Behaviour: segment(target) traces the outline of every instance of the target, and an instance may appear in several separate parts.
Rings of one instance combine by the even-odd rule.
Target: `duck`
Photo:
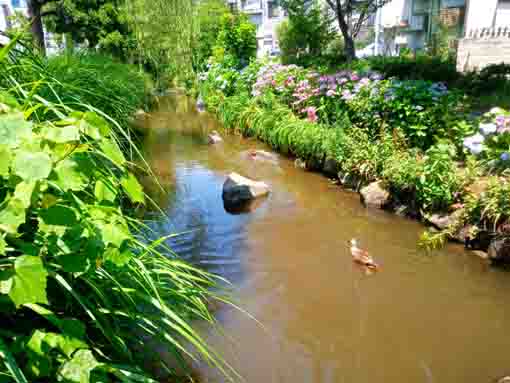
[[[354,262],[367,268],[371,270],[378,270],[379,266],[369,254],[368,252],[358,247],[358,241],[355,239],[351,239],[350,244],[350,251]]]

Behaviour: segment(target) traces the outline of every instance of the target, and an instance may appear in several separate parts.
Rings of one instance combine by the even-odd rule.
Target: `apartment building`
[[[277,28],[281,21],[286,18],[286,13],[277,0],[228,0],[228,3],[232,10],[246,13],[250,19],[257,27],[257,54],[259,57],[267,54],[271,54],[279,50],[277,35]]]

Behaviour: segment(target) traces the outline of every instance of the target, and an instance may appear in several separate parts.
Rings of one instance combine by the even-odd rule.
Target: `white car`
[[[371,43],[364,48],[357,51],[356,54],[357,57],[360,58],[370,57],[375,55],[375,49],[376,45],[375,43]]]

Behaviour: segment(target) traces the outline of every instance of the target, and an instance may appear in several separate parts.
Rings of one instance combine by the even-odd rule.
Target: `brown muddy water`
[[[183,233],[167,242],[183,258],[230,280],[235,298],[258,322],[236,309],[222,307],[216,312],[225,334],[203,332],[211,345],[220,352],[248,383],[295,383],[442,382],[487,383],[510,373],[510,274],[490,267],[460,246],[450,245],[440,251],[425,253],[415,246],[423,227],[418,223],[384,212],[368,210],[362,206],[356,193],[342,190],[323,176],[294,168],[292,160],[280,156],[278,164],[255,161],[245,154],[248,149],[268,149],[257,141],[224,135],[225,142],[216,146],[207,146],[207,131],[221,128],[212,116],[196,111],[191,101],[180,95],[161,99],[160,106],[146,123],[145,154],[165,189],[164,193],[153,187],[151,194],[165,213],[149,213],[146,220],[160,234]],[[226,175],[233,171],[269,183],[273,193],[249,214],[231,215],[224,210],[221,193]],[[382,271],[373,275],[366,275],[353,265],[345,242],[355,236],[382,266]],[[200,370],[201,382],[224,382],[224,378],[204,366]]]

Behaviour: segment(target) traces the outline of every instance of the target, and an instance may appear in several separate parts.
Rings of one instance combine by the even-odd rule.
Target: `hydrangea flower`
[[[507,161],[510,160],[510,153],[508,152],[504,152],[500,155],[500,159],[503,161]]]
[[[350,77],[351,81],[357,81],[361,78],[355,73],[352,73]]]
[[[496,133],[497,129],[497,125],[493,123],[486,123],[484,124],[480,124],[479,128],[481,132],[483,135],[487,135],[491,134]]]
[[[352,100],[354,97],[354,95],[348,90],[344,90],[342,93],[342,99],[346,101]]]
[[[326,92],[326,96],[331,97],[335,96],[336,95],[336,91],[332,89],[330,89]]]
[[[311,106],[306,109],[307,115],[308,120],[312,122],[316,122],[318,118],[316,114],[316,108],[312,106]]]
[[[477,133],[472,136],[467,137],[465,138],[463,143],[465,148],[467,148],[472,154],[476,155],[480,154],[483,150],[483,143],[485,138],[481,134]]]

